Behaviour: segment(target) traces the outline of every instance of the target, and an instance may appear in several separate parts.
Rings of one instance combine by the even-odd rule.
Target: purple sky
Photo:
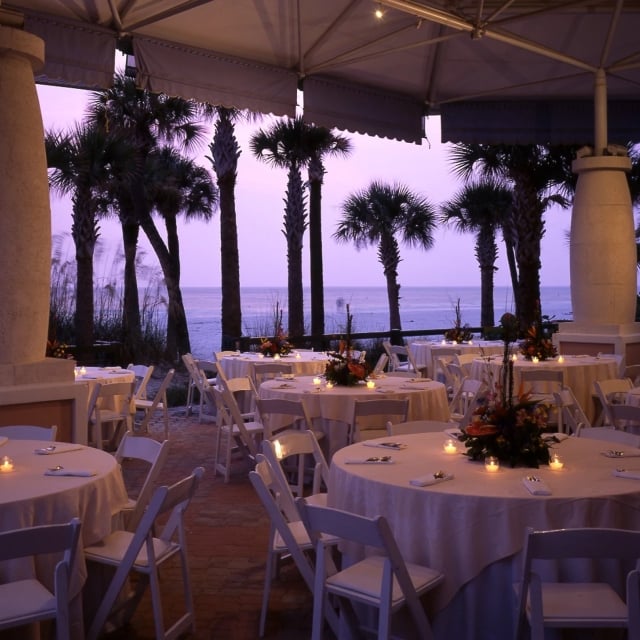
[[[461,186],[449,173],[448,146],[440,143],[439,118],[431,118],[427,123],[427,139],[421,146],[348,133],[354,150],[347,159],[328,159],[323,192],[323,232],[325,285],[384,286],[384,277],[374,249],[358,252],[350,245],[339,245],[331,238],[340,217],[340,204],[351,194],[367,187],[372,180],[403,183],[427,198],[436,206],[451,198]],[[273,168],[253,158],[248,147],[249,138],[258,127],[269,127],[269,119],[237,127],[237,136],[242,149],[236,194],[242,286],[286,286],[286,245],[282,230],[286,171]],[[480,285],[472,235],[460,235],[449,229],[437,229],[434,248],[426,252],[402,247],[398,281],[404,286]],[[182,286],[220,286],[219,218],[217,214],[209,224],[198,222],[180,223]],[[570,227],[571,211],[554,208],[546,214],[546,234],[542,242],[541,285],[560,286],[569,285],[569,247],[566,235]],[[79,90],[37,85],[45,128],[65,129],[84,115],[87,93]],[[119,251],[121,235],[117,222],[101,221],[101,234],[107,265],[96,269],[97,278],[102,273],[109,275],[110,257]],[[52,200],[52,230],[54,234],[69,233],[71,225],[70,202],[53,195]],[[500,242],[500,257],[495,278],[496,285],[510,285],[508,271]],[[157,264],[152,251],[141,232],[141,245],[150,264]],[[304,283],[308,285],[308,241],[305,235],[304,260]],[[204,158],[210,138],[198,154],[198,162],[211,171],[211,164]],[[69,257],[74,255],[70,236],[67,242]]]

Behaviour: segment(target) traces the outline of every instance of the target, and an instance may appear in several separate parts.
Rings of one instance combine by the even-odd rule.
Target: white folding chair
[[[627,404],[613,404],[608,407],[608,411],[614,428],[632,434],[640,434],[640,406]]]
[[[635,448],[640,448],[640,435],[623,431],[612,426],[592,427],[584,427],[580,424],[575,434],[575,436],[600,440],[611,443],[623,445]]]
[[[259,390],[260,386],[265,380],[272,379],[279,376],[293,373],[293,368],[290,363],[276,362],[261,362],[255,363],[251,362],[249,368],[249,375],[257,392]]]
[[[423,433],[444,432],[445,429],[452,427],[451,423],[447,422],[431,420],[415,420],[417,421],[397,422],[398,423],[387,422],[387,435],[391,437],[419,433]]]
[[[206,403],[206,397],[204,390],[204,385],[215,385],[217,378],[217,363],[210,361],[196,359],[190,354],[183,354],[182,359],[189,374],[189,382],[186,405],[187,415],[191,415],[193,408],[193,400],[196,389],[199,394],[199,421],[201,424],[204,414],[204,407]],[[208,374],[216,374],[214,377]]]
[[[517,587],[517,622],[516,637],[534,640],[544,640],[546,628],[572,628],[577,629],[612,628],[624,628],[628,630],[628,639],[640,639],[640,582],[638,569],[640,556],[640,532],[615,529],[581,528],[543,531],[528,530],[525,544],[522,581]],[[560,581],[541,575],[541,571],[549,571],[549,560],[555,563],[604,560],[625,561],[635,567],[626,574],[626,598],[621,598],[615,586],[603,581],[570,581],[569,577]],[[591,576],[594,572],[591,563],[585,570]],[[527,631],[527,621],[530,627],[530,637]]]
[[[623,377],[631,380],[634,387],[640,386],[640,364],[635,364],[631,365],[627,365],[624,370]]]
[[[482,381],[476,379],[464,377],[456,393],[450,402],[450,406],[451,421],[456,422],[461,428],[467,426],[470,422],[474,411],[478,404],[485,396],[487,389],[486,384]]]
[[[136,436],[128,432],[122,438],[114,457],[120,463],[124,473],[130,460],[140,461],[146,464],[146,473],[138,490],[129,495],[128,503],[123,510],[125,518],[125,528],[132,531],[136,528],[160,476],[169,455],[170,441],[166,439],[161,443],[152,438],[141,436]]]
[[[370,439],[386,435],[386,422],[407,422],[410,399],[380,398],[369,400],[354,400],[352,418],[349,427],[348,442],[351,443],[363,440]]]
[[[277,573],[280,562],[288,557],[292,558],[311,593],[313,593],[314,577],[314,566],[310,553],[314,548],[286,484],[286,480],[282,474],[279,465],[272,466],[263,454],[258,454],[256,468],[249,473],[250,480],[269,516],[270,522],[270,529],[265,570],[265,578],[259,628],[259,637],[264,636],[271,585]],[[338,638],[338,626],[336,614],[330,616],[330,623]]]
[[[130,363],[127,368],[128,370],[133,371],[135,378],[136,386],[134,392],[134,399],[147,400],[147,386],[154,370],[154,365],[145,366],[147,365],[137,365]]]
[[[558,417],[558,431],[571,434],[577,432],[580,427],[590,428],[591,424],[588,418],[584,412],[573,392],[570,388],[566,387],[559,392],[554,392],[555,403],[560,409]]]
[[[357,619],[352,607],[351,600],[378,608],[377,640],[385,640],[390,637],[392,614],[407,606],[416,632],[413,637],[428,640],[433,637],[430,624],[420,597],[440,584],[445,577],[442,573],[425,566],[405,562],[386,519],[382,516],[369,518],[339,510],[310,504],[303,498],[297,498],[296,504],[316,551],[312,640],[321,640],[324,620],[327,612],[334,610],[334,602],[329,596],[335,596],[338,609],[349,627],[352,637],[360,637]],[[337,552],[339,539],[375,549],[375,555],[367,555],[364,559],[337,570],[330,560],[329,552]]]
[[[57,425],[53,425],[49,427],[26,425],[13,425],[9,426],[0,426],[0,436],[4,436],[10,439],[32,440],[55,441],[57,432]]]
[[[612,379],[599,380],[594,382],[594,389],[601,405],[601,412],[594,422],[592,426],[597,427],[603,424],[613,424],[613,419],[610,411],[610,407],[615,404],[624,404],[626,401],[626,394],[633,386],[631,380],[627,378],[614,378]]]
[[[69,587],[75,564],[76,553],[79,543],[81,524],[77,517],[66,524],[55,524],[22,528],[0,533],[0,562],[22,558],[49,555],[60,557],[50,581],[54,585],[52,590],[35,577],[27,577],[0,584],[0,630],[8,629],[46,620],[55,620],[55,637],[59,640],[69,640],[70,636]]]
[[[299,431],[288,431],[278,435],[269,440],[263,440],[261,447],[262,452],[273,467],[280,465],[285,473],[290,475],[293,480],[288,482],[292,494],[296,496],[304,496],[305,464],[305,456],[310,456],[313,460],[313,478],[311,491],[314,496],[319,495],[324,485],[324,490],[328,490],[329,467],[314,432],[307,429]],[[292,468],[290,463],[293,457],[295,463]]]
[[[256,398],[256,406],[258,415],[264,427],[266,438],[271,438],[287,430],[311,429],[312,422],[304,404],[301,400],[293,400],[277,398],[272,398],[268,399]]]
[[[191,475],[170,486],[161,486],[156,489],[135,531],[117,530],[96,544],[83,548],[87,561],[117,568],[92,622],[87,636],[89,640],[97,640],[105,625],[112,616],[124,609],[124,622],[130,620],[149,583],[151,594],[156,639],[173,639],[194,629],[194,611],[189,572],[184,523],[184,514],[196,490],[204,471],[203,467],[197,467]],[[173,557],[180,557],[185,611],[167,630],[164,624],[159,574],[160,566]],[[134,592],[126,598],[119,597],[123,588],[128,588],[128,578],[131,571],[141,575]],[[169,514],[160,534],[156,537],[153,530],[158,526],[158,519],[165,514]]]
[[[97,448],[102,449],[106,447],[110,450],[115,450],[123,433],[133,429],[133,397],[135,382],[118,382],[106,384],[96,383],[89,404],[89,439]],[[105,431],[105,427],[110,427],[110,434]]]
[[[212,387],[206,392],[213,396],[216,409],[217,430],[214,457],[214,478],[218,471],[223,474],[225,483],[229,482],[235,453],[239,454],[250,469],[253,466],[258,452],[258,442],[264,436],[264,428],[261,422],[254,420],[245,420],[233,396],[227,389]]]
[[[143,415],[139,423],[136,426],[139,433],[149,433],[149,423],[157,411],[163,411],[164,427],[164,438],[169,440],[169,416],[167,398],[167,390],[175,374],[175,370],[170,368],[152,400],[134,399],[134,404],[136,411],[141,411]]]
[[[245,419],[255,420],[257,415],[256,411],[255,402],[257,395],[257,390],[253,384],[250,376],[245,376],[228,378],[224,372],[223,367],[218,367],[218,386],[221,386],[233,395],[242,414]]]
[[[372,377],[378,376],[384,373],[385,368],[389,362],[389,358],[387,354],[383,352],[379,357],[372,371]]]

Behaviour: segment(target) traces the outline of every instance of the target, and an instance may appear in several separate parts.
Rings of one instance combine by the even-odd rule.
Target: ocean
[[[450,328],[454,323],[456,301],[460,300],[462,323],[473,327],[480,326],[480,287],[449,286],[445,287],[401,287],[400,311],[403,330]],[[325,287],[325,331],[330,334],[344,330],[346,319],[346,304],[350,306],[354,332],[385,331],[389,329],[388,308],[386,287],[349,287]],[[189,329],[192,352],[197,358],[210,359],[214,351],[219,350],[221,345],[221,293],[219,287],[185,287],[182,291]],[[242,287],[241,294],[243,335],[248,336],[264,336],[273,333],[273,319],[276,303],[283,311],[283,326],[287,327],[287,288]],[[570,287],[541,287],[541,308],[543,314],[553,320],[572,320]],[[496,323],[504,312],[514,310],[513,297],[510,287],[494,287],[494,306]],[[310,325],[310,290],[304,288],[305,322]]]

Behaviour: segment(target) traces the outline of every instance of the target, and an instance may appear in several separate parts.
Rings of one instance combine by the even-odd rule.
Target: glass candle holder
[[[367,388],[370,389],[374,389],[375,387],[375,382],[372,380],[368,380],[366,383]]]
[[[451,455],[456,454],[458,451],[456,443],[453,439],[449,439],[444,442],[443,448],[445,453]]]
[[[4,473],[13,471],[14,467],[13,460],[8,456],[3,456],[0,460],[0,472]]]
[[[500,465],[498,458],[491,456],[485,457],[485,468],[487,472],[492,473],[499,471]]]
[[[564,463],[558,454],[553,454],[550,459],[549,464],[550,469],[557,471],[562,469],[564,467]]]

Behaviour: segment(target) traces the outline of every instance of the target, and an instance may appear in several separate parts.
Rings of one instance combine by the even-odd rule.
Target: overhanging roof
[[[640,37],[640,0],[153,0],[75,0],[16,0],[4,5],[25,13],[27,29],[45,38],[47,63],[38,80],[88,87],[106,86],[110,80],[115,49],[118,43],[134,47],[140,83],[153,90],[280,115],[295,113],[297,87],[303,88],[305,117],[319,124],[411,141],[420,140],[424,114],[441,114],[444,140],[497,142],[507,135],[520,142],[573,142],[589,132],[595,70],[606,70],[610,141],[640,140]],[[372,14],[377,5],[386,9],[381,21]]]

